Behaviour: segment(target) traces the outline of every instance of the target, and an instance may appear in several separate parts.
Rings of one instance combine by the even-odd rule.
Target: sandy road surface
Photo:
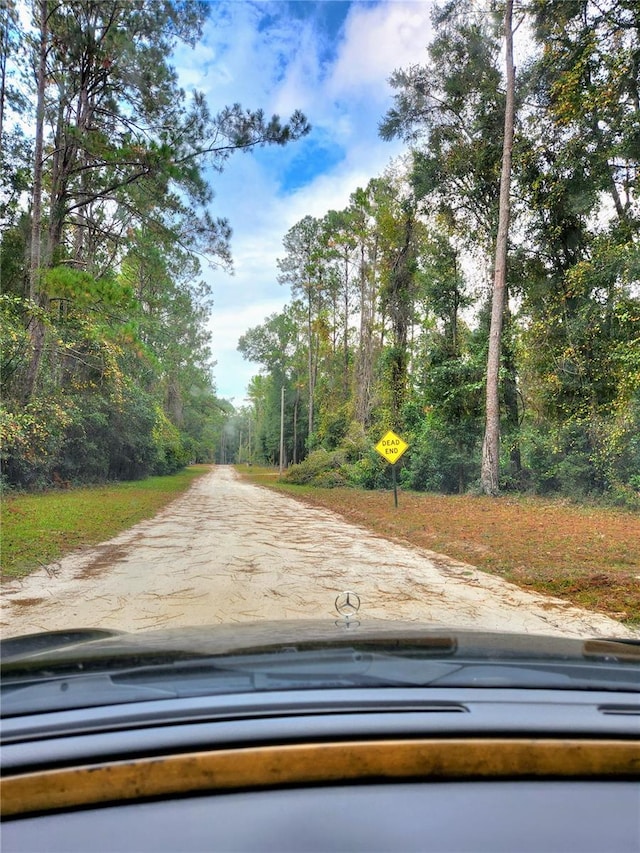
[[[262,619],[334,617],[334,598],[343,589],[354,589],[362,598],[361,617],[416,620],[470,627],[585,636],[630,636],[634,635],[612,619],[578,609],[556,599],[528,593],[500,579],[434,553],[387,541],[323,509],[309,507],[282,495],[246,483],[229,467],[217,467],[159,514],[98,547],[80,552],[3,588],[1,625],[4,637],[50,629],[95,626],[133,631],[153,628]]]

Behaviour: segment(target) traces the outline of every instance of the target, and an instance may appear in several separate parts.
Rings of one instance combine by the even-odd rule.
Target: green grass
[[[24,576],[39,566],[48,564],[77,549],[104,541],[144,519],[149,518],[189,488],[195,479],[210,470],[209,466],[192,466],[171,476],[154,477],[144,480],[37,494],[21,494],[5,496],[2,503],[1,553],[1,568],[3,578]]]

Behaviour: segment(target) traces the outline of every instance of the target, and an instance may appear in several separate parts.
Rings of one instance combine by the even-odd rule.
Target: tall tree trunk
[[[40,298],[39,278],[42,263],[41,254],[42,230],[42,188],[44,123],[48,21],[47,0],[40,0],[40,39],[37,78],[37,94],[32,210],[29,280],[29,298],[34,303],[38,303]],[[45,332],[44,325],[40,318],[33,316],[29,327],[32,346],[32,353],[26,375],[23,395],[26,402],[32,396],[44,347]]]
[[[370,264],[365,264],[364,244],[361,248],[360,271],[360,302],[361,306],[360,329],[360,337],[357,368],[356,373],[357,388],[356,403],[356,419],[363,427],[367,426],[370,418],[373,377],[373,362],[374,344],[373,337],[375,317],[375,300],[376,296],[375,275],[377,263],[377,237],[373,251],[373,256]]]
[[[507,81],[502,166],[500,190],[498,230],[496,243],[493,292],[486,381],[486,425],[482,451],[481,490],[488,495],[496,496],[499,491],[500,415],[499,392],[499,374],[503,317],[506,297],[506,269],[510,211],[510,192],[515,103],[515,70],[513,62],[513,33],[512,22],[513,0],[507,0],[505,12],[506,77]]]
[[[313,432],[314,418],[314,367],[313,344],[312,310],[311,281],[308,284],[308,378],[308,436],[310,441]]]
[[[29,295],[32,301],[37,301],[39,290],[38,282],[41,259],[42,221],[42,190],[43,156],[46,68],[47,44],[47,0],[40,0],[40,35],[39,58],[37,77],[37,95],[36,118],[34,164],[32,210],[30,281]]]
[[[3,143],[4,111],[6,92],[6,65],[10,40],[9,31],[10,22],[9,19],[9,11],[6,7],[0,11],[2,16],[2,20],[0,24],[0,154],[2,153]]]
[[[345,250],[344,265],[344,301],[343,299],[344,315],[343,364],[344,375],[343,376],[343,394],[345,402],[349,399],[350,382],[348,338],[349,326],[349,281],[348,258],[347,253]]]
[[[411,310],[411,292],[413,288],[413,272],[412,267],[414,252],[412,245],[415,222],[413,212],[407,212],[404,227],[404,237],[403,244],[391,270],[390,287],[389,312],[392,324],[393,356],[391,371],[391,397],[394,422],[397,428],[401,428],[400,420],[402,407],[406,398],[408,361],[408,340]]]

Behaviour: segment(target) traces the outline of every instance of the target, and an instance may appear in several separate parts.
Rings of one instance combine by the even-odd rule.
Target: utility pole
[[[280,431],[280,464],[279,473],[281,478],[283,473],[284,463],[284,403],[285,387],[281,386],[281,408]]]

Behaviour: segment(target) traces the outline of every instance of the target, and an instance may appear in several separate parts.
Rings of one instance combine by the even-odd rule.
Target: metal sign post
[[[400,458],[408,448],[408,444],[390,429],[375,446],[376,451],[388,462],[392,465],[392,477],[394,496],[394,504],[397,509],[398,505],[397,486],[396,464]]]
[[[392,466],[392,478],[394,497],[394,503],[396,509],[398,506],[397,483],[396,470],[396,465],[395,462]]]

